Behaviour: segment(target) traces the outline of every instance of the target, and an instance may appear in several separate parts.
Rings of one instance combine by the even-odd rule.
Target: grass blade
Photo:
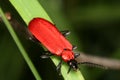
[[[25,60],[32,72],[34,76],[37,80],[41,80],[41,79],[36,69],[31,60],[28,56],[21,43],[13,29],[9,22],[7,20],[0,6],[0,13],[3,20],[7,28],[11,35],[17,46]]]
[[[35,17],[41,17],[46,19],[52,22],[52,21],[46,12],[37,0],[10,0],[10,1],[12,4],[16,9],[20,15],[26,23],[27,25],[31,19]],[[73,71],[68,74],[67,75],[68,68],[69,67],[65,65],[67,64],[63,64],[62,68],[61,71],[62,69],[62,74],[65,80],[84,80],[84,79],[81,73],[78,71],[77,72]],[[54,57],[54,59],[52,56],[52,60],[55,64],[56,66],[59,62],[59,60]]]

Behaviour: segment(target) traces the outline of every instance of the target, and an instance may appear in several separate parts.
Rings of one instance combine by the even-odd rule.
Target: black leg
[[[70,72],[71,68],[70,66],[67,73],[68,74]]]
[[[59,74],[60,75],[61,75],[61,71],[62,59],[61,60],[57,66],[57,68],[56,69]]]
[[[80,57],[80,54],[79,53],[75,53],[74,55],[76,59],[79,55]]]
[[[36,43],[40,43],[40,41],[38,41],[33,35],[29,37],[29,41],[30,40]]]
[[[64,35],[62,36],[66,36],[70,34],[70,31],[69,30],[65,30],[60,32]]]
[[[48,51],[47,50],[45,54],[40,56],[41,58],[45,59],[46,58],[50,58],[50,56],[54,55],[52,54]]]
[[[74,51],[77,47],[78,46],[74,46],[74,44],[72,48]]]

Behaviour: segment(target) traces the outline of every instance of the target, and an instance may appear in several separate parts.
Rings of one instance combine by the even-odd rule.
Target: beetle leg
[[[45,59],[46,58],[50,58],[50,56],[54,55],[52,54],[48,51],[47,50],[45,54],[40,56],[41,58]]]
[[[56,69],[59,74],[60,75],[61,75],[61,71],[62,59],[61,60],[57,66],[57,68]]]
[[[80,57],[80,54],[79,53],[75,53],[74,55],[76,59],[79,55]]]
[[[33,42],[37,43],[41,43],[38,39],[34,38],[36,37],[32,35],[27,38]]]
[[[74,50],[78,47],[76,46],[74,46],[73,44],[72,50]]]
[[[74,55],[76,59],[80,54],[78,53],[76,53]],[[74,46],[73,44],[72,50],[74,50],[78,47],[76,46]]]
[[[39,41],[33,36],[34,37],[29,37],[29,41],[30,40],[34,42],[38,42],[36,43],[40,42],[39,43],[41,42]]]
[[[66,36],[70,34],[70,31],[69,30],[65,30],[60,32],[64,35],[62,36]]]
[[[38,41],[37,42],[39,41],[32,35],[28,37],[28,39],[34,42]]]
[[[68,74],[70,72],[71,68],[70,66],[67,73]]]

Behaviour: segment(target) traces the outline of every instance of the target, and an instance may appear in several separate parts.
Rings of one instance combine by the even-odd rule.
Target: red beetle
[[[36,39],[40,42],[48,49],[51,54],[47,54],[46,54],[40,57],[45,58],[46,58],[50,56],[52,54],[53,55],[60,56],[62,59],[58,65],[57,68],[58,71],[60,71],[62,60],[66,62],[67,62],[70,67],[71,68],[67,71],[69,72],[72,67],[74,69],[72,70],[77,70],[78,68],[78,64],[76,60],[75,59],[76,56],[77,58],[78,54],[74,54],[73,49],[76,48],[71,45],[71,43],[64,37],[69,33],[68,31],[64,31],[60,32],[56,27],[55,25],[48,21],[42,18],[34,18],[34,19],[30,21],[28,28],[29,30]]]

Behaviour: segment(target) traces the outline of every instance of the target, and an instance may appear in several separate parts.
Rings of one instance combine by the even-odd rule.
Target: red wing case
[[[29,23],[29,27],[28,27],[30,31],[35,37],[37,39],[52,53],[60,56],[63,50],[66,49],[72,50],[72,46],[69,42],[60,32],[55,26],[56,25],[54,25],[48,21],[42,18],[35,18]]]

